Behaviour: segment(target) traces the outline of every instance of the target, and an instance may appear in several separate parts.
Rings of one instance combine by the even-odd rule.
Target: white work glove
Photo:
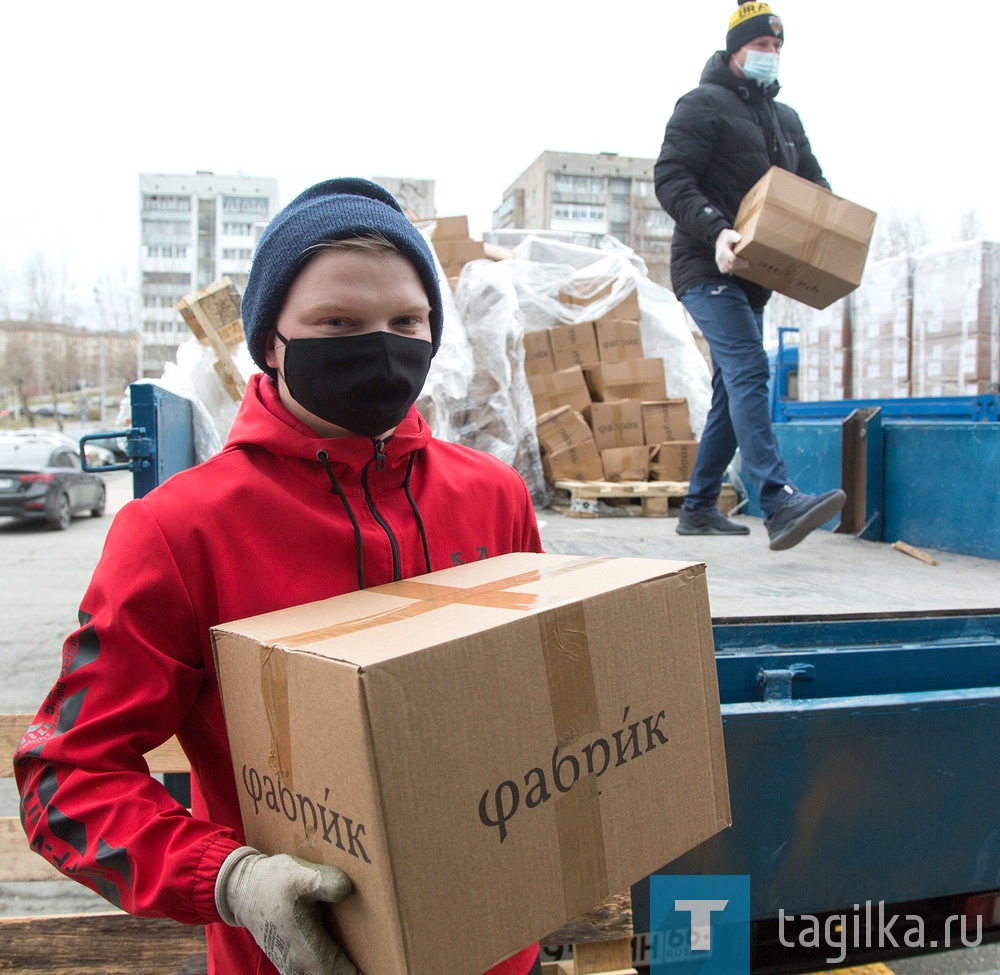
[[[283,975],[360,975],[359,971],[335,943],[323,924],[317,902],[339,903],[353,890],[350,878],[337,868],[313,863],[288,855],[267,856],[246,845],[232,852],[223,863],[216,881],[215,900],[220,916],[228,925],[246,927],[267,956]]]
[[[715,262],[721,273],[730,274],[733,270],[746,268],[750,266],[749,261],[736,255],[733,248],[742,238],[740,234],[732,229],[726,229],[721,232],[717,238],[715,246]]]

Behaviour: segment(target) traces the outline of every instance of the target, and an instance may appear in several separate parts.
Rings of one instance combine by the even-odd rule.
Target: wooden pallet
[[[572,956],[561,961],[542,963],[543,975],[637,975],[632,963],[632,938],[633,934],[631,892],[627,890],[609,898],[588,912],[542,940],[541,946],[551,948],[572,946]]]
[[[678,504],[687,492],[689,482],[657,481],[555,481],[555,490],[563,494],[562,499],[558,495],[553,505],[565,509],[565,513],[573,517],[594,518],[606,514],[618,514],[663,517],[669,514],[670,499],[676,499]]]
[[[551,506],[573,517],[590,518],[619,515],[629,515],[651,517],[663,517],[676,514],[689,488],[688,481],[558,481],[553,484],[557,494]],[[724,485],[717,505],[725,513],[732,511],[739,501],[733,485]]]
[[[183,297],[176,302],[176,307],[199,342],[212,348],[216,355],[215,368],[231,397],[237,402],[241,401],[247,385],[233,360],[233,355],[244,337],[241,316],[241,298],[230,278],[224,276],[201,290]]]

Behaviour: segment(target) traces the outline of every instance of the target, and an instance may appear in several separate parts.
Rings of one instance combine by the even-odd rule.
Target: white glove
[[[286,855],[267,856],[245,845],[232,852],[223,863],[216,881],[215,900],[220,916],[228,925],[246,927],[267,956],[283,975],[360,975],[359,971],[335,943],[323,924],[316,902],[339,903],[353,891],[350,879],[339,869]]]
[[[746,268],[750,266],[750,262],[743,258],[739,257],[734,253],[733,248],[742,238],[740,234],[732,229],[726,229],[721,232],[717,238],[715,246],[715,262],[721,273],[730,274],[733,270]]]

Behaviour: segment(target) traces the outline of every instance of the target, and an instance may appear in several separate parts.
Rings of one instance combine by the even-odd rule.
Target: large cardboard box
[[[432,218],[435,222],[435,226],[432,236],[432,241],[437,242],[445,240],[470,240],[468,219],[467,215],[457,215],[455,216],[440,216]]]
[[[617,362],[629,359],[644,357],[640,325],[638,321],[613,319],[607,320],[602,319],[594,323],[600,360],[607,362]]]
[[[592,481],[604,479],[604,472],[599,452],[592,438],[585,441],[565,446],[542,454],[543,475],[551,483],[564,480]]]
[[[805,401],[817,401],[852,398],[851,382],[852,376],[851,299],[842,299],[824,309],[811,312],[799,327],[798,399]]]
[[[651,449],[650,470],[651,479],[663,481],[689,481],[694,465],[698,444],[694,441],[671,441],[654,445]]]
[[[853,290],[860,284],[876,217],[874,212],[835,195],[814,183],[774,166],[746,194],[737,213],[735,229],[743,236],[734,253],[752,262],[750,268],[735,270],[735,274],[821,310]]]
[[[912,354],[912,395],[917,396],[967,396],[994,392],[1000,383],[1000,242],[971,241],[915,256],[913,266]]]
[[[632,290],[606,312],[598,321],[627,320],[639,322],[641,315],[637,291]],[[583,308],[611,295],[615,282],[610,282],[605,285],[582,296],[572,292],[560,292],[558,298],[561,303],[579,308]]]
[[[581,413],[591,404],[591,398],[588,386],[581,367],[575,366],[569,369],[546,373],[527,374],[526,378],[533,398],[536,414],[541,414],[565,405]]]
[[[526,331],[523,336],[523,344],[525,355],[524,365],[526,375],[536,375],[549,373],[555,370],[550,342],[548,329]]]
[[[607,362],[584,368],[587,386],[594,401],[605,401],[621,399],[655,400],[667,398],[664,362],[659,358],[626,359],[620,362]]]
[[[643,435],[642,407],[640,401],[632,399],[593,403],[584,414],[588,422],[598,449],[602,451],[614,448],[638,446],[644,444]]]
[[[542,450],[550,453],[566,447],[588,442],[593,442],[594,438],[590,427],[582,415],[569,407],[560,407],[536,417],[536,435]]]
[[[909,254],[867,264],[861,284],[850,298],[851,338],[852,397],[860,399],[881,399],[906,397],[910,395],[913,286],[913,262]]]
[[[486,255],[483,242],[479,241],[456,239],[432,239],[433,246],[446,277],[458,275],[465,264],[478,259],[485,259]]]
[[[593,322],[566,324],[552,327],[549,331],[549,335],[555,369],[566,369],[575,365],[583,367],[593,365],[600,361],[600,357]]]
[[[645,444],[657,444],[667,441],[683,441],[692,439],[689,406],[686,398],[674,398],[656,401],[646,401],[641,403],[644,440]]]
[[[633,481],[648,481],[650,470],[650,447],[644,446],[617,447],[601,450],[601,457],[605,479],[612,482]]]
[[[511,554],[216,627],[212,636],[247,841],[266,853],[287,852],[338,866],[352,878],[355,893],[330,911],[334,935],[362,971],[384,975],[473,975],[554,930],[718,832],[731,822],[710,612],[703,564],[654,560]]]

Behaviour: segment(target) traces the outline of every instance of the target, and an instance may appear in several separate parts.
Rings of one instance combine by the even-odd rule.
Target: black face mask
[[[375,437],[393,428],[400,423],[418,397],[429,371],[432,354],[431,342],[382,331],[339,337],[285,339],[276,328],[275,335],[285,346],[283,379],[293,399],[312,414],[355,434]]]

